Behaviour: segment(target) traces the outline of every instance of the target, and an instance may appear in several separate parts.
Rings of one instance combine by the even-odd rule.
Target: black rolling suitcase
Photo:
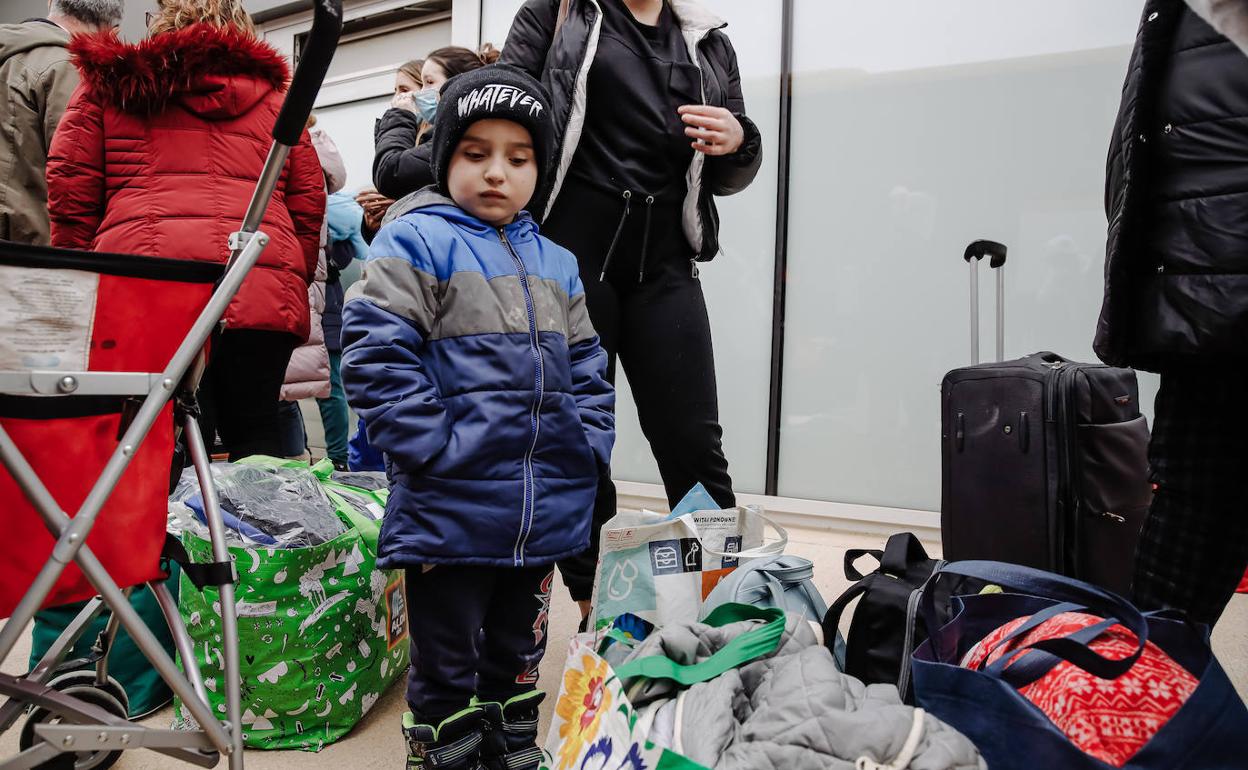
[[[1136,376],[1132,370],[1071,361],[1048,351],[1005,362],[1003,358],[1003,270],[1007,248],[992,241],[975,241],[964,253],[971,272],[972,366],[949,371],[942,384],[942,539],[945,560],[992,559],[1035,567],[1090,581],[1125,595],[1129,590],[1136,542],[1152,496],[1147,467],[1148,426],[1140,412]],[[978,262],[986,255],[997,274],[997,363],[978,364]]]

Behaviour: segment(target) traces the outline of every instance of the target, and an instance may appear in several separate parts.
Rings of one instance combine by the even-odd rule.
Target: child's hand
[[[681,119],[686,125],[685,134],[694,140],[692,145],[695,150],[711,156],[720,156],[732,154],[738,150],[744,141],[744,130],[735,116],[725,108],[706,105],[682,105],[678,109]]]

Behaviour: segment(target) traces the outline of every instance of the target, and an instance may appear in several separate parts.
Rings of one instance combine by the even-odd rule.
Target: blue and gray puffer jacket
[[[614,390],[605,377],[607,359],[589,319],[575,256],[542,236],[527,212],[501,230],[480,221],[429,188],[398,203],[407,211],[383,227],[373,242],[362,279],[351,287],[344,309],[342,377],[349,402],[365,421],[370,442],[385,454],[392,487],[380,538],[379,567],[394,568],[436,563],[536,567],[586,549],[599,472],[607,468],[614,439]]]

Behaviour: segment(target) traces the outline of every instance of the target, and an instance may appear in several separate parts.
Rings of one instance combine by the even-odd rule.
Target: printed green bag
[[[323,545],[292,549],[231,547],[240,577],[237,600],[241,657],[244,744],[251,748],[316,750],[343,737],[376,702],[385,689],[408,668],[409,657],[402,571],[376,570],[376,544],[380,524],[355,510],[325,482],[325,491],[350,529]],[[199,593],[184,576],[179,606],[192,638],[213,709],[225,714],[220,647],[221,633],[218,593],[214,588]],[[210,560],[210,543],[188,533],[183,535],[183,542],[194,561]],[[299,463],[250,457],[247,462],[299,468]],[[177,720],[189,723],[189,717],[175,700]],[[347,488],[351,491],[384,499],[385,493]]]

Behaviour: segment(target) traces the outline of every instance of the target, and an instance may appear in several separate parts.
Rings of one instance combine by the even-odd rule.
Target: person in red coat
[[[272,141],[271,134],[290,74],[283,56],[256,37],[251,21],[238,0],[160,0],[145,41],[129,45],[112,33],[75,37],[69,49],[82,78],[51,143],[47,173],[52,244],[60,247],[225,263],[229,255],[228,236],[239,228]],[[309,335],[308,286],[315,272],[326,197],[321,166],[306,132],[292,150],[260,229],[272,238],[225,314],[226,331],[213,344],[210,363],[199,392],[206,440],[218,432],[232,460],[253,454],[278,454],[278,395],[292,350]]]

